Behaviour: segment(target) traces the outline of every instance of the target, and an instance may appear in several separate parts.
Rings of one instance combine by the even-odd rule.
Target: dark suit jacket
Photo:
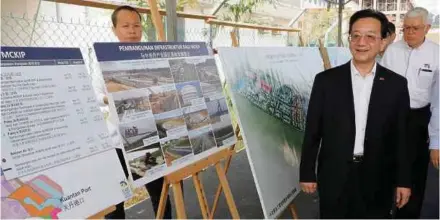
[[[305,135],[303,143],[300,170],[300,182],[317,182],[321,203],[335,203],[342,193],[353,157],[355,137],[355,115],[351,76],[351,68],[349,63],[319,73],[315,78],[311,94],[308,110]],[[377,201],[385,198],[380,196],[385,193],[387,197],[393,194],[395,186],[410,187],[410,165],[407,161],[406,132],[407,116],[410,108],[407,82],[405,78],[377,64],[369,105],[364,147],[364,159],[361,169],[362,190],[366,199]],[[315,165],[318,156],[318,163],[317,176],[315,172]]]

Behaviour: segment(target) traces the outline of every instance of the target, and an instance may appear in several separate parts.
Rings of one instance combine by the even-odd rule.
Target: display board
[[[74,160],[82,158],[113,147],[102,115],[97,104],[94,92],[79,49],[67,48],[32,48],[2,47],[1,56],[1,78],[2,136],[1,140],[2,166],[5,177],[11,179],[30,174]]]
[[[131,177],[135,186],[140,186],[208,156],[224,147],[234,144],[236,140],[214,58],[210,56],[198,56],[207,54],[205,43],[189,43],[94,43],[95,50],[106,86],[109,99],[110,121],[118,129],[123,145]]]
[[[100,111],[79,48],[1,47],[1,118],[2,138],[1,142],[2,160],[1,204],[2,208],[1,218],[29,218],[33,217],[52,218],[85,218],[131,197],[132,193],[110,138],[102,115]]]
[[[236,108],[241,130],[254,177],[265,217],[273,219],[279,216],[299,193],[299,167],[302,141],[304,132],[308,102],[315,75],[324,70],[323,63],[318,48],[298,48],[292,47],[280,48],[249,48],[243,47],[241,48],[219,48],[219,55],[226,80],[230,89],[234,107]],[[342,48],[330,49],[329,56],[333,65],[339,65],[348,61],[348,50]]]

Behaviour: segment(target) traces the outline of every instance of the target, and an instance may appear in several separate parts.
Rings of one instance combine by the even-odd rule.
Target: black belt
[[[430,111],[430,104],[427,104],[426,106],[419,108],[411,108],[410,113],[429,113]]]
[[[362,162],[364,157],[363,155],[353,155],[353,162],[359,163],[357,162]]]

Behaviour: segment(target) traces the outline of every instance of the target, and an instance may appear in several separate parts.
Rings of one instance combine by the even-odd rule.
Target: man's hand
[[[437,149],[434,149],[430,150],[430,156],[431,162],[435,168],[439,169],[439,150]]]
[[[103,97],[103,102],[106,104],[108,104],[108,97],[106,96]]]
[[[411,195],[411,190],[410,188],[398,187],[397,186],[396,193],[396,205],[399,209],[405,206],[408,202]]]
[[[315,182],[301,182],[300,185],[303,191],[306,193],[310,194],[315,192],[317,187],[317,183]]]

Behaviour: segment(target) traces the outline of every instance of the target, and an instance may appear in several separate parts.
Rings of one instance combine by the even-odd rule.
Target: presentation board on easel
[[[117,156],[100,111],[79,48],[46,48],[24,47],[1,47],[2,110],[1,121],[2,131],[2,164],[1,168],[2,206],[1,218],[13,218],[18,219],[39,217],[44,218],[87,218],[131,197],[132,193]]]
[[[262,48],[254,47],[242,47],[238,48],[219,48],[218,52],[225,77],[230,89],[232,101],[237,113],[240,127],[243,138],[265,218],[277,218],[284,212],[301,190],[299,186],[299,166],[303,133],[305,128],[305,121],[310,93],[315,75],[324,70],[323,61],[318,48],[278,47],[273,48],[269,47]],[[348,50],[344,48],[327,48],[331,65],[339,65],[347,62],[350,58]]]
[[[179,42],[157,43],[94,43],[95,50],[106,85],[109,99],[110,115],[110,120],[118,130],[124,146],[125,156],[128,163],[129,172],[135,186],[139,187],[158,178],[162,177],[234,144],[236,139],[223,92],[215,61],[212,56],[205,56],[209,53],[204,43]]]

